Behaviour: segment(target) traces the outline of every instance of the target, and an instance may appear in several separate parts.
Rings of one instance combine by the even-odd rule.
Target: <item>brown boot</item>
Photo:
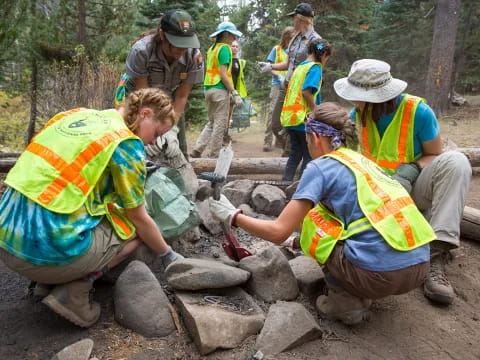
[[[75,324],[81,327],[90,327],[97,321],[100,315],[100,306],[98,303],[90,302],[89,294],[92,287],[92,283],[88,281],[73,281],[65,284],[57,285],[48,296],[43,299],[42,302],[55,312]]]
[[[316,305],[317,310],[322,317],[334,320],[339,320],[347,325],[354,325],[368,319],[369,310],[368,310],[372,302],[370,299],[362,299],[352,295],[340,288],[328,287],[328,296],[322,295],[317,298]]]
[[[431,256],[429,273],[428,273],[427,278],[424,284],[424,295],[431,300],[440,304],[448,305],[453,303],[455,297],[455,293],[445,274],[445,265],[448,261],[450,254],[449,249],[452,247],[447,243],[436,240],[431,245]]]
[[[191,150],[193,151],[189,154],[190,158],[199,158],[201,157],[201,153],[200,152],[196,150]]]

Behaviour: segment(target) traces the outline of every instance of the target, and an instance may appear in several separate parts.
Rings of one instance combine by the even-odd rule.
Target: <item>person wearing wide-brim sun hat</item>
[[[356,108],[350,113],[357,125],[361,140],[360,147],[362,154],[374,161],[397,180],[409,191],[417,206],[429,221],[436,234],[436,240],[431,245],[430,271],[424,284],[424,295],[433,301],[444,304],[451,304],[455,297],[454,291],[445,274],[445,265],[450,256],[450,249],[459,247],[460,225],[471,176],[471,168],[468,160],[462,153],[455,151],[442,152],[442,148],[438,122],[433,111],[422,98],[403,93],[407,86],[406,82],[391,76],[389,63],[373,59],[361,59],[352,64],[348,77],[337,80],[334,84],[334,89],[339,96],[354,103]]]
[[[223,138],[228,126],[229,118],[230,96],[235,107],[239,106],[243,103],[241,97],[235,88],[232,79],[232,67],[233,59],[231,46],[234,40],[242,36],[242,34],[233,23],[226,21],[218,25],[216,31],[209,36],[215,39],[215,43],[208,49],[207,53],[206,72],[204,80],[205,98],[207,103],[208,115],[209,120],[197,140],[193,150],[189,155],[193,158],[199,158],[208,145],[211,145],[207,157],[217,158],[223,142]]]

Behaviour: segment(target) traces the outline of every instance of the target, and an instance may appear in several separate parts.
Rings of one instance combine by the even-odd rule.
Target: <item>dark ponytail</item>
[[[315,39],[309,43],[308,48],[308,55],[313,54],[316,62],[320,62],[323,55],[325,54],[329,57],[331,55],[332,47],[327,40],[321,39]]]

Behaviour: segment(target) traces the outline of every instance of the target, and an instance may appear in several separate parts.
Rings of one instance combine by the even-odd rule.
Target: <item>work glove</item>
[[[158,255],[158,257],[160,260],[165,270],[171,263],[184,258],[182,255],[176,252],[170,247],[169,248],[165,253]]]
[[[238,93],[237,90],[233,90],[231,93],[231,97],[233,104],[235,107],[240,106],[243,104],[243,100],[242,99]]]
[[[231,222],[239,213],[243,213],[243,211],[239,209],[235,208],[235,206],[224,196],[226,195],[221,194],[220,199],[216,200],[212,197],[209,198],[209,207],[211,212],[218,220],[227,224],[230,226],[235,225]]]
[[[172,158],[176,156],[181,153],[179,146],[178,136],[177,135],[179,131],[178,127],[174,126],[170,131],[161,136],[157,137],[154,144],[145,146],[145,150],[148,156],[153,157],[158,155],[161,153],[168,158]]]
[[[259,72],[263,73],[272,71],[272,64],[268,62],[257,62],[257,68]]]
[[[285,76],[284,76],[281,74],[277,74],[277,76],[276,76],[278,80],[280,83],[281,84],[283,84],[285,80]]]
[[[396,171],[393,175],[392,178],[398,181],[405,189],[409,193],[411,193],[413,185],[418,177],[421,171],[420,167],[417,163],[413,162],[411,163],[403,163],[398,167]]]

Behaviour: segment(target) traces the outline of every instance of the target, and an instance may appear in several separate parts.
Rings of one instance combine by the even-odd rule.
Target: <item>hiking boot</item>
[[[192,150],[192,151],[189,156],[191,157],[189,158],[199,158],[201,157],[201,153],[200,152],[196,150]]]
[[[272,151],[271,145],[264,145],[262,149],[263,151],[264,152],[268,152]]]
[[[437,240],[431,246],[431,253],[430,268],[424,286],[424,295],[429,299],[440,304],[448,305],[453,303],[455,297],[455,293],[445,274],[445,265],[447,262],[450,255],[448,248],[448,243],[446,246]]]
[[[322,317],[333,320],[338,320],[347,325],[353,325],[361,323],[363,321],[368,319],[369,312],[369,308],[372,302],[370,299],[363,299],[352,295],[340,288],[332,287],[328,287],[328,296],[324,295],[319,296],[316,301],[316,307],[319,314]]]
[[[92,283],[89,281],[73,281],[65,284],[57,285],[48,296],[43,299],[42,302],[55,312],[80,327],[90,327],[99,319],[100,313],[100,305],[90,301],[90,291],[92,288]]]

